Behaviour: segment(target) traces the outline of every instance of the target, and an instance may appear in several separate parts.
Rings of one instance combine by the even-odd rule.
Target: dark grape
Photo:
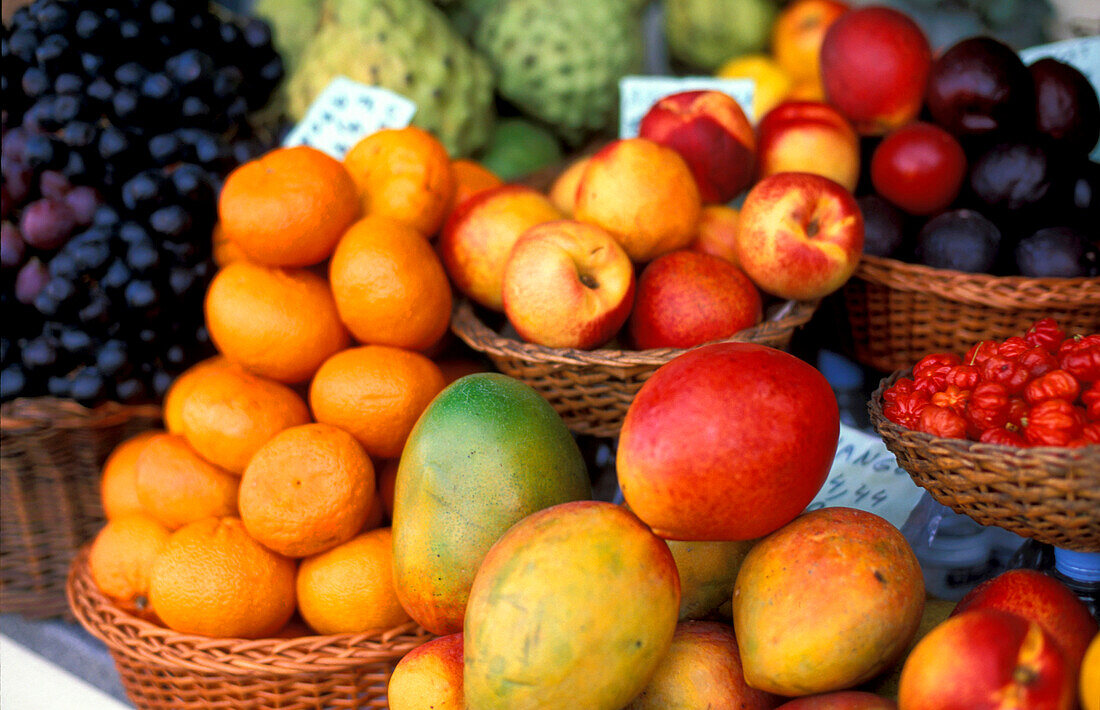
[[[97,369],[107,377],[114,377],[123,371],[128,361],[127,348],[124,341],[112,338],[104,343],[97,352],[95,362]]]
[[[74,299],[78,296],[78,292],[71,280],[58,278],[50,278],[50,280],[36,298],[36,308],[38,300],[44,298],[55,304],[58,310],[67,309],[74,304]]]
[[[165,178],[160,171],[152,170],[146,170],[136,175],[125,183],[122,187],[121,193],[123,205],[129,210],[138,211],[147,211],[153,209],[160,200]]]
[[[104,243],[98,244],[88,243],[79,245],[73,250],[75,260],[82,271],[98,273],[106,267],[111,258],[111,251],[108,245]]]
[[[143,310],[154,306],[158,300],[158,296],[156,291],[152,284],[148,281],[142,280],[133,280],[124,288],[124,298],[128,307],[137,310]]]
[[[24,65],[30,65],[34,63],[35,59],[35,51],[38,45],[38,39],[33,31],[23,29],[19,29],[11,33],[8,39],[8,43],[9,51],[13,57],[18,58]]]
[[[111,309],[111,301],[107,295],[101,291],[97,290],[92,292],[89,297],[88,303],[78,311],[77,316],[78,321],[87,326],[106,321],[110,315]]]
[[[38,65],[51,72],[62,70],[65,65],[67,58],[71,56],[69,41],[63,35],[52,34],[45,37],[35,50],[35,60]]]
[[[125,123],[129,123],[138,117],[138,113],[140,106],[140,100],[138,94],[133,90],[125,88],[120,88],[112,95],[111,106],[115,120]]]
[[[126,262],[130,269],[135,273],[144,275],[154,271],[159,264],[159,254],[157,250],[151,243],[138,243],[133,245],[127,250],[126,257]]]
[[[84,105],[80,97],[73,95],[66,94],[55,97],[53,101],[52,112],[53,121],[60,126],[68,123],[76,119],[81,115]]]
[[[88,96],[101,104],[108,105],[113,96],[115,90],[113,85],[103,77],[98,77],[89,83],[86,89],[86,93]]]
[[[144,383],[139,378],[127,378],[116,383],[115,388],[115,393],[119,401],[129,404],[145,401],[148,397],[148,391]]]
[[[33,169],[45,168],[56,164],[58,155],[53,142],[49,136],[42,134],[35,134],[28,137],[24,147],[23,156],[28,166]]]
[[[122,259],[116,259],[110,263],[100,283],[105,289],[112,290],[121,290],[131,280],[132,276],[130,269]]]
[[[149,216],[149,225],[154,232],[168,239],[177,240],[183,238],[188,233],[192,226],[192,220],[188,212],[178,205],[171,205],[157,209]]]
[[[128,137],[121,131],[113,127],[107,127],[101,131],[98,144],[98,151],[102,159],[107,162],[118,160],[122,156],[130,150],[130,142]]]
[[[66,72],[59,75],[54,79],[53,89],[56,94],[81,94],[84,88],[84,81],[78,74]]]
[[[106,63],[105,59],[102,55],[86,52],[81,53],[81,66],[87,76],[92,77],[98,77],[102,72]]]
[[[68,249],[63,249],[53,256],[46,267],[51,278],[75,279],[79,273],[79,267],[73,254]]]
[[[182,151],[182,143],[178,137],[171,133],[165,133],[153,137],[149,140],[148,149],[150,157],[155,165],[161,166],[165,166],[175,162],[180,158]]]
[[[62,348],[71,354],[80,354],[90,350],[93,344],[93,340],[85,331],[75,329],[67,328],[62,331],[59,341]]]
[[[256,18],[250,18],[244,25],[242,29],[242,34],[245,44],[252,49],[259,49],[270,48],[272,45],[272,33],[269,25],[263,20]]]
[[[158,398],[163,398],[171,385],[174,378],[169,373],[162,370],[158,370],[153,373],[152,382],[154,392]]]
[[[37,66],[31,66],[24,72],[21,82],[21,87],[24,95],[29,99],[35,99],[45,94],[51,88],[51,84],[49,76],[45,70]]]
[[[87,225],[91,223],[100,205],[100,197],[95,188],[84,185],[72,187],[64,197],[64,201],[72,211],[78,225]]]
[[[244,81],[244,76],[240,69],[234,66],[228,66],[220,69],[215,72],[213,77],[212,90],[214,96],[220,99],[233,98]]]
[[[97,135],[96,128],[90,123],[83,121],[72,121],[63,126],[58,133],[58,137],[62,143],[71,148],[82,148],[91,145],[96,139]]]
[[[178,83],[185,86],[195,82],[209,75],[213,70],[214,64],[212,59],[205,53],[197,49],[190,49],[168,59],[165,64],[165,72]]]
[[[86,40],[91,40],[100,35],[104,25],[104,21],[102,16],[94,10],[83,10],[78,16],[76,20],[74,30],[77,37]]]
[[[51,396],[66,399],[71,398],[71,383],[68,378],[60,376],[51,376],[47,378],[46,392]]]
[[[22,366],[29,371],[43,370],[53,365],[57,360],[57,350],[56,345],[46,338],[39,336],[28,341],[21,349]]]
[[[71,397],[82,404],[91,405],[99,403],[103,399],[105,392],[105,384],[103,376],[94,368],[87,367],[80,370],[73,378],[71,384]]]
[[[42,6],[38,11],[34,13],[34,18],[38,26],[39,31],[45,34],[59,33],[66,29],[67,26],[72,19],[64,6],[58,3],[50,3]]]
[[[0,399],[7,400],[21,396],[26,386],[26,378],[23,368],[18,364],[13,364],[4,368],[0,375]]]
[[[151,238],[146,230],[139,224],[135,222],[129,221],[122,224],[118,233],[124,243],[131,245],[141,242],[145,242],[152,243]]]
[[[62,200],[69,191],[72,186],[68,179],[65,175],[57,171],[49,170],[44,170],[39,177],[39,192],[45,198],[52,200]]]
[[[100,204],[96,209],[93,217],[92,224],[96,226],[112,227],[118,224],[120,220],[118,212],[111,204]]]

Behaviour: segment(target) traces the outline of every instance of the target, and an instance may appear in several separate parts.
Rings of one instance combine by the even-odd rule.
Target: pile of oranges
[[[439,140],[418,128],[381,130],[364,138],[340,161],[312,147],[278,148],[229,174],[220,196],[215,248],[219,268],[205,296],[205,318],[219,355],[193,366],[174,382],[164,401],[164,430],[143,433],[118,445],[102,469],[101,492],[107,522],[90,547],[89,572],[100,590],[119,606],[180,632],[220,637],[258,638],[279,635],[346,633],[393,627],[409,620],[393,590],[390,518],[398,456],[420,413],[451,379],[480,368],[478,362],[446,355],[445,340],[452,307],[451,285],[431,242],[453,207],[470,195],[501,182],[476,162],[451,160]]]

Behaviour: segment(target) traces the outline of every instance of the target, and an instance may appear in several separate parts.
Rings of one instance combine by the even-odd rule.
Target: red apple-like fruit
[[[1020,710],[1072,710],[1076,702],[1073,673],[1057,642],[1038,624],[1011,613],[993,609],[970,610],[947,619],[919,641],[905,660],[899,681],[898,700],[900,710]]]
[[[741,268],[760,289],[781,298],[805,300],[820,298],[839,289],[855,271],[863,251],[864,229],[862,216],[854,196],[841,185],[825,177],[808,173],[787,172],[775,174],[761,180],[751,189],[742,206],[735,247],[737,261]]]
[[[871,164],[871,181],[877,193],[901,209],[913,215],[930,215],[944,210],[955,201],[967,172],[966,154],[960,144],[950,133],[935,125],[919,121],[908,124],[889,133],[874,149]]]
[[[447,272],[456,287],[473,301],[497,311],[503,311],[502,280],[504,267],[513,246],[526,228],[563,217],[547,196],[529,187],[517,184],[506,184],[477,193],[465,200],[454,209],[444,226],[436,247]]]
[[[860,691],[846,690],[799,698],[787,702],[779,706],[776,710],[897,710],[897,703],[891,699],[871,693]]]
[[[642,386],[629,407],[621,430],[616,462],[618,481],[627,505],[662,538],[689,540],[746,540],[761,537],[781,527],[802,512],[822,486],[832,464],[839,436],[839,415],[836,397],[822,373],[793,355],[771,347],[749,343],[729,342],[704,345],[679,355],[660,367]]]
[[[665,348],[687,348],[714,340],[727,338],[758,323],[762,316],[762,301],[758,289],[736,266],[716,256],[688,250],[679,250],[659,257],[647,265],[639,278],[634,307],[629,318],[629,331],[635,346],[640,349]]]
[[[503,276],[503,300],[505,313],[515,329],[525,340],[550,347],[590,349],[609,341],[625,323],[633,304],[635,284],[634,267],[628,255],[610,234],[596,226],[571,220],[559,220],[538,225],[527,230],[515,244],[506,263]]]
[[[692,250],[717,256],[736,265],[736,259],[733,249],[740,218],[738,210],[727,205],[712,204],[703,206],[698,223],[696,237],[687,247]]]
[[[1100,629],[1083,602],[1065,585],[1053,577],[1035,570],[1013,568],[975,586],[958,602],[952,615],[975,609],[995,609],[1014,613],[1030,621],[1037,622],[1058,642],[1072,667],[1078,667],[1092,638]]]
[[[752,126],[739,104],[730,95],[714,90],[697,90],[676,93],[659,99],[642,118],[639,124],[638,135],[673,149],[684,158],[697,182],[703,203],[726,203],[744,190],[752,181],[755,149],[755,138]]]
[[[667,710],[671,708],[706,708],[710,710],[773,710],[781,699],[771,694],[748,686],[744,678],[738,646],[732,625],[715,621],[682,621],[677,626],[669,649],[651,677],[647,686],[624,710]]]
[[[855,190],[860,174],[860,144],[858,135],[844,116],[829,104],[812,101],[788,101],[778,105],[766,114],[757,125],[757,177],[761,178],[781,172],[804,172],[817,174],[836,181],[850,191]]]
[[[932,62],[931,48],[924,32],[909,16],[893,8],[872,5],[854,9],[840,16],[828,29],[821,47],[821,74],[827,100],[846,116],[861,135],[881,135],[914,119],[920,111]]]

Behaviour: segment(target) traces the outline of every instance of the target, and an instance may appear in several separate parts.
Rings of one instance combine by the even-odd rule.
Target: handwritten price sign
[[[325,152],[341,161],[347,151],[362,138],[383,128],[402,128],[410,124],[416,109],[416,104],[407,98],[383,88],[361,84],[344,77],[337,77],[318,95],[303,118],[288,134],[283,142],[283,146],[309,145]]]
[[[914,483],[906,471],[897,466],[896,459],[879,437],[870,435],[841,423],[841,434],[833,464],[825,484],[806,510],[837,506],[853,507],[877,514],[900,528],[920,499],[923,490]]]

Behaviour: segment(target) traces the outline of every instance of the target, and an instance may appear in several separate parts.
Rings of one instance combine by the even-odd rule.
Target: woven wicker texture
[[[1071,334],[1100,330],[1100,278],[1033,279],[1022,277],[1000,277],[932,268],[891,259],[864,255],[853,277],[843,286],[842,293],[856,361],[886,373],[909,367],[925,355],[934,352],[964,353],[976,341],[1021,335],[1036,321],[1049,315]]]
[[[937,501],[985,525],[995,525],[1020,535],[1071,550],[1100,552],[1100,445],[1073,449],[1056,447],[1022,448],[938,437],[905,428],[886,419],[882,412],[882,395],[886,388],[911,371],[899,371],[882,380],[868,404],[872,424],[903,469]]]
[[[506,337],[489,328],[480,318],[468,301],[462,300],[456,305],[451,324],[452,331],[474,350],[486,354],[501,372],[527,383],[548,400],[574,433],[611,438],[618,434],[629,405],[642,385],[659,367],[686,350],[669,348],[638,351],[608,349],[588,350],[550,348]],[[787,301],[770,310],[765,321],[722,342],[751,342],[786,350],[795,330],[809,322],[818,303]]]
[[[160,425],[160,408],[155,406],[126,406],[111,402],[91,410],[68,400],[43,397],[15,400],[4,404],[0,412],[0,598],[0,611],[34,617],[48,617],[67,614],[65,584],[69,566],[79,547],[94,536],[105,522],[99,495],[99,475],[106,458],[118,443],[133,435]]]
[[[386,687],[394,667],[405,654],[433,637],[413,622],[384,631],[351,634],[251,640],[214,638],[181,634],[130,615],[115,606],[98,591],[88,572],[86,547],[73,560],[67,580],[68,601],[77,620],[107,646],[130,700],[142,710],[203,710],[219,708],[242,710],[277,708],[289,710],[352,708],[387,708]]]

